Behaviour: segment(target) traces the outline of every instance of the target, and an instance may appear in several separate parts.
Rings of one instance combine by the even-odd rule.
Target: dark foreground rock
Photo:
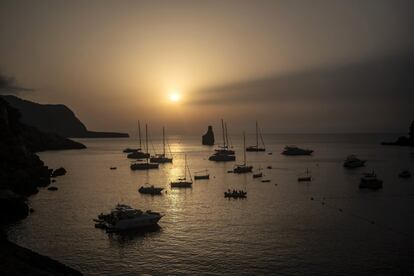
[[[395,142],[383,142],[380,144],[384,145],[388,145],[403,146],[414,146],[414,120],[411,124],[408,137],[404,136],[399,137]]]
[[[208,126],[208,129],[206,133],[202,137],[202,144],[205,145],[214,145],[215,140],[214,137],[214,133],[212,127],[213,126]]]
[[[19,275],[83,275],[78,271],[73,269],[57,261],[45,256],[39,254],[10,242],[3,236],[0,239],[0,269],[1,275],[6,275],[10,276]]]
[[[0,222],[6,223],[16,221],[27,217],[29,213],[29,208],[26,202],[26,198],[15,193],[8,189],[0,190]]]

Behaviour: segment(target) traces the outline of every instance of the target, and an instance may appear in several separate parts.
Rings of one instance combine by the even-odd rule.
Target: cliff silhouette
[[[11,106],[19,110],[22,115],[22,122],[30,126],[32,126],[44,132],[53,133],[66,137],[77,138],[106,138],[129,137],[128,133],[106,132],[101,132],[89,131],[85,125],[77,118],[73,111],[66,106],[61,104],[41,104],[21,99],[12,95],[2,96]]]

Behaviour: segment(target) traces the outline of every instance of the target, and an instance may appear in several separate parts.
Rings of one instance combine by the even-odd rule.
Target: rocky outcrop
[[[408,137],[404,136],[399,137],[395,142],[382,142],[382,145],[388,145],[407,146],[414,146],[414,121],[413,121],[410,126],[409,133]]]
[[[214,137],[214,133],[212,127],[213,126],[208,126],[208,129],[206,133],[202,137],[202,144],[205,145],[214,145],[215,140]]]
[[[30,126],[32,126],[44,132],[51,133],[55,133],[61,136],[76,138],[106,138],[129,137],[129,135],[125,133],[107,132],[101,132],[89,131],[86,127],[67,106],[59,104],[40,104],[18,98],[18,97],[11,95],[1,96],[13,107],[14,107],[20,111],[22,115],[22,122]]]
[[[52,275],[83,275],[78,271],[73,269],[57,261],[45,256],[36,253],[30,250],[17,245],[7,240],[3,234],[0,238],[0,270],[2,275]]]
[[[26,196],[34,194],[38,192],[38,187],[48,186],[51,182],[50,178],[51,174],[50,170],[39,158],[34,152],[43,150],[64,149],[73,149],[86,148],[81,144],[55,134],[44,133],[33,127],[26,126],[20,122],[20,113],[16,109],[11,107],[7,102],[0,98],[0,223],[13,221],[24,218],[28,215],[29,208],[26,203]]]

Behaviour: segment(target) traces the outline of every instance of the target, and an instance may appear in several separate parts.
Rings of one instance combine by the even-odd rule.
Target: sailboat
[[[163,153],[161,154],[156,154],[156,155],[151,157],[150,160],[150,162],[159,163],[172,163],[173,158],[170,158],[166,157],[166,148],[165,133],[165,129],[163,126]]]
[[[247,147],[246,150],[246,151],[251,152],[256,152],[265,151],[265,146],[262,135],[259,128],[258,123],[256,120],[256,145]],[[262,148],[260,147],[259,146],[259,137],[260,135],[261,142],[263,146]]]
[[[159,168],[159,164],[157,163],[153,163],[149,162],[149,153],[148,156],[144,159],[146,159],[146,162],[137,162],[130,165],[131,170],[142,170],[157,169]],[[146,144],[146,152],[148,152],[148,128],[146,124],[145,126]]]
[[[297,178],[298,182],[302,182],[304,181],[308,182],[312,180],[312,178],[310,174],[309,175],[309,171],[307,168],[306,173],[306,175],[305,176],[301,176]]]
[[[184,173],[184,177],[180,178],[179,178],[175,181],[170,182],[171,188],[191,188],[193,183],[191,173],[187,164],[187,158],[185,154],[185,160]],[[187,178],[187,169],[189,174],[190,179],[188,181]]]
[[[209,158],[210,161],[235,161],[236,158],[234,154],[235,154],[234,150],[229,149],[228,137],[227,130],[227,125],[224,125],[223,119],[222,121],[221,119],[222,124],[223,142],[223,146],[221,146],[217,149],[215,149],[215,153],[211,156]]]
[[[142,159],[149,158],[150,156],[150,154],[148,152],[148,147],[145,153],[143,152],[142,151],[142,143],[141,134],[140,121],[138,121],[138,128],[139,144],[139,148],[137,149],[130,149],[128,148],[124,150],[124,152],[128,152],[127,158],[134,159]]]
[[[194,180],[209,179],[209,175],[210,176],[208,171],[207,169],[202,171],[196,172],[196,174],[194,176]]]
[[[248,173],[252,172],[253,166],[247,166],[246,161],[246,155],[245,138],[245,133],[243,133],[243,147],[244,159],[244,163],[241,165],[236,165],[233,170],[233,173]]]

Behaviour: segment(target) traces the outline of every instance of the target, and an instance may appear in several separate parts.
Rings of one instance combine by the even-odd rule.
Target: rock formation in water
[[[382,142],[382,145],[389,145],[408,146],[414,146],[414,119],[410,126],[409,133],[408,137],[404,136],[399,137],[395,142]]]
[[[22,122],[30,126],[35,127],[41,131],[49,133],[55,133],[64,137],[81,138],[102,138],[125,137],[129,137],[129,135],[125,133],[105,132],[101,132],[89,131],[86,127],[75,115],[69,108],[64,105],[59,104],[55,105],[49,104],[40,104],[18,98],[18,97],[11,95],[2,96],[11,106],[19,110],[22,115]]]
[[[214,138],[214,134],[211,124],[208,128],[207,132],[202,137],[202,144],[205,145],[214,145],[215,140]]]

